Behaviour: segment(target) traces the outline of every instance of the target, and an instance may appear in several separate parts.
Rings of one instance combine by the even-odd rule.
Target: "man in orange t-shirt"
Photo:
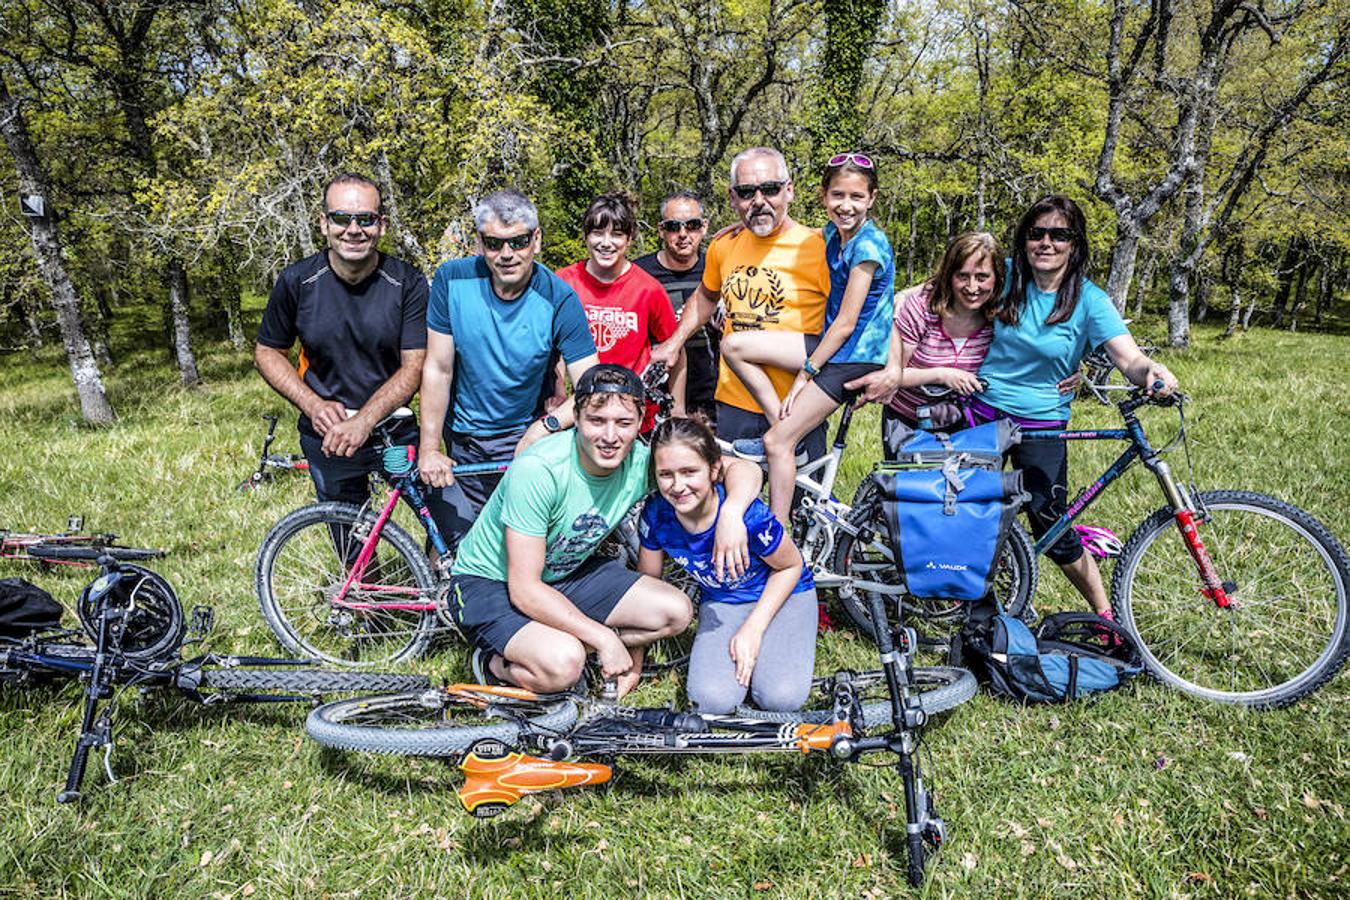
[[[702,284],[688,302],[675,334],[652,350],[652,361],[672,362],[687,339],[712,316],[720,299],[727,313],[723,334],[751,329],[819,334],[830,287],[824,240],[817,231],[794,221],[787,212],[795,192],[785,159],[779,151],[764,146],[742,151],[732,160],[729,200],[744,229],[715,239],[708,248]],[[716,394],[718,436],[726,440],[762,437],[769,425],[753,397],[725,362],[721,361]],[[781,399],[787,395],[796,373],[768,367],[767,371]],[[824,454],[825,433],[823,424],[802,442],[811,459]]]

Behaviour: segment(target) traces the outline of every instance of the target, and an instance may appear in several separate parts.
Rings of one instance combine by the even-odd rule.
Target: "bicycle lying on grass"
[[[164,550],[117,545],[117,535],[106,532],[84,532],[82,516],[69,516],[65,531],[54,534],[22,532],[0,529],[0,559],[8,559],[32,561],[42,565],[68,565],[88,567],[93,565],[91,551],[96,555],[102,553],[123,561],[144,560],[164,556]]]
[[[1139,461],[1155,476],[1167,504],[1141,521],[1118,554],[1111,582],[1111,600],[1116,619],[1136,634],[1147,670],[1158,680],[1201,698],[1264,709],[1285,706],[1314,691],[1331,678],[1350,655],[1350,559],[1332,533],[1310,514],[1274,497],[1248,491],[1200,491],[1177,481],[1163,455],[1181,444],[1190,468],[1182,395],[1155,398],[1137,389],[1116,405],[1125,426],[1119,429],[1023,430],[1021,441],[1126,441],[1128,445],[1106,471],[1068,504],[1065,514],[1033,545],[1033,554],[1042,555],[1112,483]],[[1178,414],[1178,432],[1166,446],[1153,447],[1135,411],[1146,406],[1174,407]],[[863,551],[868,569],[886,567],[890,548],[848,546],[847,539],[841,550],[856,571],[864,565],[856,558]],[[853,531],[861,531],[877,512],[862,510],[850,521]]]
[[[275,432],[279,417],[273,413],[261,416],[268,424],[260,455],[257,469],[248,477],[239,483],[236,489],[239,492],[248,492],[260,488],[263,484],[272,482],[277,472],[298,471],[308,471],[309,465],[305,457],[298,454],[277,454],[268,452],[275,439]]]
[[[498,815],[526,794],[610,781],[613,757],[638,754],[658,755],[828,752],[837,761],[854,762],[881,751],[893,754],[904,785],[908,881],[916,886],[922,882],[927,849],[936,850],[945,839],[945,827],[922,776],[919,755],[922,728],[933,715],[967,701],[977,690],[973,675],[961,668],[912,666],[916,636],[912,629],[890,626],[882,598],[873,593],[871,603],[882,670],[869,673],[840,672],[816,682],[826,698],[824,705],[789,713],[770,713],[743,707],[733,715],[703,715],[662,708],[639,708],[575,693],[537,694],[515,687],[457,684],[442,689],[336,701],[314,709],[306,721],[307,732],[318,742],[333,749],[458,759],[466,779],[458,794],[465,809],[480,818]]]
[[[60,803],[78,801],[90,751],[102,747],[108,781],[115,783],[110,761],[114,743],[112,713],[118,696],[127,689],[173,688],[193,702],[209,705],[237,702],[311,702],[322,694],[422,689],[430,685],[426,676],[323,670],[306,661],[204,654],[184,660],[179,653],[189,632],[198,640],[210,627],[212,615],[208,607],[193,608],[191,629],[172,586],[153,571],[98,554],[104,573],[85,588],[76,605],[83,632],[59,631],[40,633],[22,639],[0,638],[0,683],[21,687],[53,679],[76,678],[86,682],[83,720],[64,786],[57,798]]]

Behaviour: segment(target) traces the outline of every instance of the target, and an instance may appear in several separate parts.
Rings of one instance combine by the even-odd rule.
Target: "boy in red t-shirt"
[[[660,282],[627,259],[626,251],[637,231],[637,217],[628,198],[621,194],[605,194],[593,200],[582,223],[589,257],[559,270],[556,274],[575,289],[586,312],[591,333],[601,362],[619,364],[640,374],[649,364],[651,346],[669,338],[675,331],[677,319],[669,297]],[[645,434],[652,426],[656,406],[649,403],[642,429]],[[682,356],[670,374],[670,384],[683,383],[675,377],[684,361]],[[683,415],[684,398],[678,395],[675,399],[675,414]]]

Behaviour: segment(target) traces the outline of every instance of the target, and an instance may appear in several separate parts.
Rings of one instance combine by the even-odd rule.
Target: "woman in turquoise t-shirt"
[[[989,387],[976,397],[975,410],[985,418],[1014,418],[1025,428],[1062,428],[1069,422],[1071,395],[1060,393],[1059,382],[1078,370],[1085,352],[1102,345],[1125,377],[1140,387],[1163,383],[1157,394],[1166,396],[1177,388],[1177,380],[1165,366],[1143,355],[1107,294],[1085,277],[1089,254],[1084,217],[1074,201],[1054,194],[1037,201],[1022,217],[1013,236],[1010,288],[995,316],[994,340],[978,373]],[[1032,497],[1026,508],[1032,531],[1039,539],[1064,512],[1067,504],[1067,444],[1059,441],[1037,441],[1020,444],[1012,450],[1013,465],[1023,471],[1024,487]],[[1109,603],[1095,559],[1084,551],[1076,532],[1070,529],[1046,552],[1099,615],[1112,619]]]

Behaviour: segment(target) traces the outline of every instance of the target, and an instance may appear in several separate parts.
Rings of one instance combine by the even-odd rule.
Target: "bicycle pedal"
[[[212,630],[214,622],[214,607],[203,605],[195,605],[191,610],[187,636],[188,640],[196,641],[204,639],[208,633]]]

